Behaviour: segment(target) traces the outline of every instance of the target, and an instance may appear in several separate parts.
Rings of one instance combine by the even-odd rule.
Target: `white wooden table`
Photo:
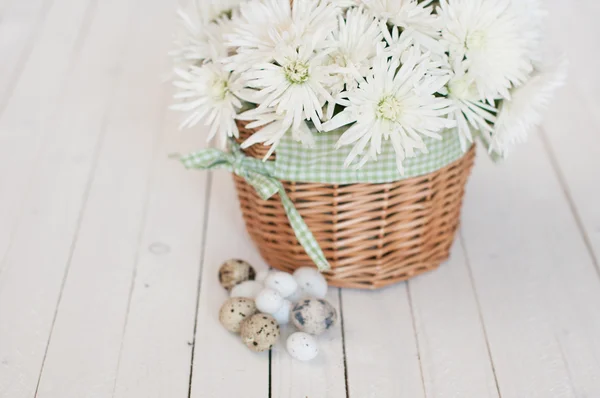
[[[265,266],[244,230],[229,174],[188,172],[166,155],[204,146],[202,133],[177,132],[178,115],[167,110],[172,88],[160,82],[170,68],[167,56],[177,0],[0,0],[0,397],[5,398],[213,398],[456,398],[600,398],[600,108],[599,2],[592,0],[546,0],[551,12],[548,22],[552,49],[567,53],[572,62],[569,82],[553,105],[542,130],[506,164],[494,166],[481,151],[468,191],[462,227],[450,261],[435,272],[382,291],[370,292],[331,289],[330,299],[341,311],[343,323],[321,339],[322,355],[309,365],[292,361],[280,344],[270,354],[254,355],[218,325],[217,310],[226,296],[216,281],[218,264],[231,257],[245,258],[259,267]]]

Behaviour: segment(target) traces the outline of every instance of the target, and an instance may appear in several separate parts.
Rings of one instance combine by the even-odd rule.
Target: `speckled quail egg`
[[[317,269],[306,267],[302,267],[293,272],[293,276],[299,286],[307,296],[319,298],[323,298],[326,296],[328,287],[327,282],[323,275]]]
[[[289,336],[286,342],[286,347],[289,354],[294,358],[301,361],[309,361],[313,359],[318,355],[319,351],[318,345],[316,339],[312,335],[302,332],[296,332]]]
[[[237,285],[232,288],[230,293],[230,297],[244,297],[253,299],[257,296],[260,291],[264,289],[264,286],[260,282],[254,281],[246,281]]]
[[[279,271],[277,272],[273,272],[269,275],[267,277],[264,282],[265,287],[278,291],[281,295],[281,296],[285,298],[290,296],[296,292],[298,288],[298,284],[292,275],[288,273]]]
[[[255,299],[256,305],[259,311],[268,314],[273,314],[277,312],[282,306],[284,302],[283,298],[276,290],[265,288],[259,292]]]
[[[255,314],[242,323],[241,330],[241,337],[244,344],[253,351],[260,352],[271,349],[278,339],[280,332],[280,328],[276,321],[271,315],[265,314]]]
[[[311,298],[303,300],[296,304],[292,310],[292,314],[291,318],[293,323],[300,331],[314,335],[320,335],[332,327],[337,320],[337,313],[335,308],[329,303],[322,299]]]
[[[248,280],[254,280],[256,273],[253,267],[248,263],[242,260],[236,259],[231,259],[222,264],[219,270],[219,281],[224,288],[229,291],[236,285]]]
[[[239,333],[241,328],[241,324],[249,317],[256,313],[257,309],[253,300],[251,299],[238,297],[236,298],[231,298],[224,303],[219,312],[219,321],[229,332]]]
[[[288,300],[284,300],[283,304],[279,310],[271,315],[273,316],[279,325],[283,325],[288,324],[290,320],[290,316],[292,307],[292,303]]]

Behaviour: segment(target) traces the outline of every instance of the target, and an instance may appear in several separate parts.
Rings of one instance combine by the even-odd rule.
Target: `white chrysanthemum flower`
[[[178,10],[178,15],[180,23],[180,28],[175,39],[176,49],[170,53],[174,57],[175,63],[182,66],[207,61],[217,61],[227,56],[228,52],[224,44],[224,35],[230,33],[232,26],[230,18],[232,11],[243,0],[195,0],[187,8]]]
[[[493,131],[493,124],[496,120],[497,109],[490,105],[483,102],[480,98],[473,78],[464,69],[465,65],[459,60],[454,60],[454,66],[453,75],[448,84],[448,99],[452,101],[454,109],[449,115],[449,119],[456,121],[459,138],[462,150],[466,151],[473,142],[473,132],[478,131],[490,135]]]
[[[258,108],[273,108],[278,115],[285,115],[285,126],[291,122],[292,129],[297,130],[303,121],[309,119],[320,131],[323,115],[322,108],[326,101],[334,102],[333,98],[326,88],[331,84],[330,67],[323,64],[328,54],[325,50],[316,54],[308,39],[306,44],[301,46],[296,50],[289,47],[280,49],[280,53],[275,55],[275,63],[264,63],[255,65],[243,75],[248,87],[259,90],[256,96],[260,99]]]
[[[361,1],[362,0],[324,0],[335,5],[342,8],[347,8],[360,5]]]
[[[291,132],[292,138],[311,148],[314,144],[314,138],[310,129],[305,121],[301,121],[297,126],[293,126],[292,120],[283,114],[278,114],[273,108],[257,108],[246,111],[238,116],[239,120],[251,121],[246,126],[246,128],[253,129],[261,129],[254,133],[242,144],[242,148],[247,148],[253,145],[261,143],[271,148],[263,159],[268,159],[277,147],[280,141],[286,133]]]
[[[347,101],[347,107],[330,121],[323,125],[324,131],[331,131],[346,125],[352,124],[340,138],[338,146],[354,145],[345,163],[348,167],[361,154],[362,158],[356,167],[360,168],[370,159],[374,161],[381,152],[383,140],[390,140],[396,153],[398,170],[403,173],[403,162],[406,158],[416,156],[415,150],[428,151],[422,137],[440,138],[439,132],[445,128],[455,127],[454,123],[445,117],[450,111],[450,101],[433,96],[448,82],[446,77],[433,76],[428,73],[430,68],[429,57],[423,55],[414,47],[402,66],[397,58],[388,59],[385,55],[377,58],[371,74],[357,89],[343,94]]]
[[[181,124],[181,128],[192,127],[202,121],[206,126],[210,126],[208,140],[212,140],[218,133],[220,145],[224,148],[228,137],[238,137],[239,133],[235,121],[236,114],[242,106],[240,99],[235,95],[236,91],[242,88],[243,84],[229,72],[223,70],[222,65],[211,63],[200,66],[191,66],[186,69],[176,69],[175,72],[178,78],[173,84],[181,90],[174,97],[181,102],[172,106],[172,109],[183,111],[190,114]]]
[[[533,68],[528,50],[528,39],[522,35],[518,18],[510,0],[440,0],[440,6],[437,11],[443,22],[442,36],[450,44],[451,59],[462,59],[466,56],[467,69],[475,82],[480,98],[484,98],[490,103],[499,98],[510,98],[510,88],[514,85],[518,85],[527,80]]]
[[[441,26],[438,16],[434,14],[434,10],[431,4],[433,0],[417,1],[419,0],[357,0],[366,6],[374,15],[390,24],[397,26],[405,30],[411,28],[415,44],[419,45],[430,51],[441,54],[445,50],[443,45],[439,42]]]
[[[320,48],[325,45],[325,40],[336,27],[340,8],[329,2],[317,0],[295,0],[291,9],[289,0],[252,0],[240,6],[240,16],[234,19],[234,28],[233,33],[226,35],[226,46],[235,47],[237,53],[226,60],[229,69],[241,72],[258,63],[272,62],[278,53],[281,46],[297,47],[307,40],[312,41],[314,48]]]
[[[521,35],[527,43],[528,55],[535,62],[541,62],[543,57],[542,54],[543,47],[542,42],[544,30],[543,29],[543,22],[547,13],[544,9],[541,0],[510,0],[515,12],[516,17],[517,15]]]
[[[555,91],[565,83],[567,68],[567,62],[563,61],[556,66],[547,70],[536,70],[529,81],[523,85],[513,90],[511,100],[504,100],[501,105],[491,142],[490,150],[504,156],[508,154],[516,144],[524,142],[532,131],[541,123],[543,113],[549,104]]]
[[[332,66],[332,73],[335,79],[330,87],[331,92],[335,97],[344,90],[352,90],[358,87],[358,81],[367,76],[377,53],[377,45],[381,44],[382,36],[378,20],[360,8],[349,9],[344,19],[343,15],[338,17],[338,28],[333,33],[331,41],[333,50],[329,53],[329,61]],[[332,117],[334,107],[330,106],[328,110],[328,118]]]

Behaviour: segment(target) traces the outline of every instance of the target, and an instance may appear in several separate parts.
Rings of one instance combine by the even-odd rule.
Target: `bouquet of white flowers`
[[[435,268],[448,257],[458,224],[465,184],[473,164],[474,140],[478,138],[495,158],[505,156],[541,122],[541,112],[565,76],[565,62],[550,65],[542,60],[541,0],[287,0],[197,0],[190,11],[180,13],[184,28],[177,37],[176,63],[177,109],[189,113],[181,126],[192,127],[201,122],[210,127],[209,139],[218,137],[226,151],[206,149],[183,158],[185,166],[203,169],[223,167],[233,171],[247,228],[268,263],[288,271],[313,264],[328,272],[329,283],[350,287],[381,287]]]
[[[271,146],[270,155],[286,133],[309,148],[314,142],[314,135],[346,126],[337,146],[353,146],[345,166],[361,167],[381,154],[383,142],[390,140],[396,155],[397,165],[402,172],[405,159],[427,151],[423,137],[439,138],[442,131],[453,127],[465,151],[477,135],[481,137],[491,151],[504,156],[540,122],[541,114],[551,95],[564,79],[564,63],[549,68],[541,62],[542,12],[540,0],[296,0],[291,5],[289,0],[196,0],[190,12],[179,11],[184,29],[177,39],[178,50],[174,51],[178,103],[173,108],[190,113],[181,126],[191,127],[201,122],[210,127],[209,140],[217,136],[223,144],[230,137],[239,137],[235,119],[251,121],[248,128],[260,128],[242,147],[261,143]]]

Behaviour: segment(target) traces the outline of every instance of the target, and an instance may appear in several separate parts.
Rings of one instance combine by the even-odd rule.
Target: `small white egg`
[[[279,310],[271,315],[273,316],[279,325],[284,325],[289,323],[290,321],[290,315],[292,307],[292,303],[288,300],[284,300],[283,304]]]
[[[258,282],[254,281],[246,281],[233,287],[231,291],[230,297],[244,297],[254,299],[258,294],[264,288],[262,284]]]
[[[299,285],[298,287],[294,293],[286,298],[288,300],[293,303],[296,303],[308,297],[309,297]]]
[[[255,299],[256,306],[259,311],[263,313],[270,314],[274,314],[281,308],[284,303],[283,297],[276,291],[272,289],[266,288],[259,292]]]
[[[296,270],[293,274],[294,279],[303,290],[306,295],[317,298],[325,298],[328,287],[327,282],[323,275],[316,269],[307,267],[303,267]]]
[[[265,287],[270,288],[279,292],[281,296],[285,298],[290,296],[296,292],[298,288],[298,284],[292,275],[288,273],[284,272],[273,272],[265,279],[264,283]]]
[[[294,358],[300,361],[309,361],[313,359],[318,355],[319,351],[318,345],[316,339],[312,336],[306,333],[300,332],[296,332],[289,336],[286,342],[286,347],[289,354]]]
[[[257,272],[255,278],[255,280],[261,283],[264,283],[265,279],[272,273],[272,270],[268,268]]]

